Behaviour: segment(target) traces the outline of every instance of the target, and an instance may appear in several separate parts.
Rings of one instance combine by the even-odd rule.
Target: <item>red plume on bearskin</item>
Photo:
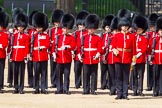
[[[98,29],[99,23],[99,17],[95,14],[89,14],[86,18],[85,25],[87,29],[92,29],[90,28],[97,29]]]
[[[141,28],[145,31],[144,32],[148,29],[148,21],[147,20],[144,16],[139,15],[135,16],[135,17],[133,21],[133,27],[137,28]]]
[[[155,13],[151,13],[153,14],[149,15],[148,19],[150,27],[151,26],[155,26],[156,21],[158,18],[159,16]]]
[[[17,27],[21,26],[26,28],[28,24],[28,18],[26,14],[24,13],[18,13],[15,17],[14,23],[15,27]]]
[[[106,26],[110,26],[112,21],[114,17],[115,16],[110,14],[108,15],[104,18],[102,27],[104,30]]]
[[[71,14],[66,14],[62,17],[61,22],[61,27],[65,27],[69,29],[72,29],[74,24],[75,20],[74,16]]]
[[[9,14],[8,16],[7,12],[0,12],[0,26],[3,26],[1,27],[6,28],[8,26],[9,20]]]
[[[157,20],[155,26],[156,24],[156,31],[159,31],[159,29],[162,29],[162,17],[159,17]]]
[[[88,12],[84,10],[80,12],[79,12],[76,17],[76,23],[77,27],[79,25],[85,25],[85,20],[89,13],[90,12]]]
[[[42,27],[44,32],[48,27],[48,19],[47,15],[41,12],[36,12],[38,13],[35,13],[33,17],[33,21],[34,27]]]
[[[52,14],[51,22],[53,23],[56,22],[60,22],[62,17],[64,14],[63,10],[57,9],[53,11]]]

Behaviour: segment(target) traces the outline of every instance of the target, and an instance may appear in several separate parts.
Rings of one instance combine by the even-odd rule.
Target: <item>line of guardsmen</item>
[[[33,94],[40,94],[38,93],[48,94],[48,55],[50,58],[50,70],[51,88],[57,88],[54,94],[72,94],[69,90],[70,80],[70,72],[72,60],[74,60],[75,88],[78,89],[83,85],[83,95],[90,94],[96,95],[98,76],[98,64],[100,61],[101,69],[101,90],[110,89],[110,95],[117,95],[116,99],[128,99],[128,88],[133,90],[133,96],[138,96],[136,95],[144,96],[143,91],[143,81],[146,62],[147,64],[147,82],[148,90],[153,90],[153,96],[162,96],[162,58],[162,17],[160,17],[156,14],[151,14],[148,19],[127,9],[119,9],[117,16],[109,14],[103,19],[102,27],[103,31],[100,35],[95,34],[96,30],[99,26],[99,17],[95,14],[90,13],[84,10],[78,13],[75,20],[73,14],[65,14],[61,9],[56,9],[52,12],[51,19],[52,27],[48,28],[48,20],[47,15],[37,10],[32,11],[28,17],[21,8],[14,8],[12,11],[12,23],[11,28],[8,29],[9,16],[3,7],[0,8],[0,93],[3,93],[4,83],[4,71],[6,55],[6,49],[7,47],[8,63],[8,78],[7,82],[9,83],[8,87],[14,87],[14,94],[21,93],[19,94],[24,94],[24,88],[25,66],[27,63],[28,81],[28,87],[34,89]],[[74,25],[76,25],[76,30],[70,33]]]

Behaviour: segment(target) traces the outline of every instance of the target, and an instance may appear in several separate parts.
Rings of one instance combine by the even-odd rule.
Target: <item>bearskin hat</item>
[[[57,9],[53,11],[52,14],[51,21],[52,23],[56,22],[60,22],[62,17],[64,14],[63,10]]]
[[[18,13],[15,17],[14,24],[16,28],[20,26],[21,26],[26,28],[28,23],[28,18],[26,14],[24,13]]]
[[[9,18],[9,14],[8,16],[7,12],[0,12],[0,26],[3,26],[1,27],[6,28],[8,26]]]
[[[156,20],[157,20],[159,16],[155,13],[151,13],[153,14],[149,15],[148,19],[149,21],[149,25],[151,26],[155,26]]]
[[[61,27],[65,27],[69,29],[72,29],[74,24],[75,20],[74,16],[71,14],[66,14],[62,17],[61,22]]]
[[[129,19],[130,17],[131,19],[131,11],[127,9],[120,9],[117,14],[118,19],[119,18],[121,18],[125,17]]]
[[[85,24],[86,28],[90,29],[91,28],[98,29],[99,23],[99,17],[95,14],[90,14],[86,17]]]
[[[24,12],[22,8],[14,8],[12,11],[12,19],[14,22],[15,16],[19,13],[20,13]]]
[[[156,22],[155,27],[156,27],[156,31],[159,31],[159,29],[162,29],[162,17],[159,17]]]
[[[111,22],[111,26],[110,24],[111,31],[116,30],[114,29],[118,29],[118,18],[116,17],[115,16]]]
[[[141,28],[145,31],[144,32],[148,29],[148,22],[146,18],[140,15],[139,15],[135,16],[135,17],[133,21],[133,27],[137,28]]]
[[[36,12],[38,13],[35,13],[32,20],[34,21],[32,21],[35,28],[36,27],[42,27],[44,32],[48,27],[48,19],[47,15],[41,12]]]
[[[102,27],[104,30],[106,26],[110,26],[112,21],[114,17],[114,15],[110,15],[112,14],[108,15],[104,18]]]
[[[131,24],[131,21],[129,20],[125,17],[121,18],[120,18],[118,22],[118,27],[120,31],[121,27],[122,26],[129,26],[130,28]]]
[[[38,12],[38,10],[35,10],[31,12],[29,16],[29,25],[33,25],[32,21],[34,14]]]
[[[80,12],[79,12],[76,17],[76,23],[77,27],[79,25],[85,25],[85,20],[89,13],[90,12],[88,12],[84,10]]]

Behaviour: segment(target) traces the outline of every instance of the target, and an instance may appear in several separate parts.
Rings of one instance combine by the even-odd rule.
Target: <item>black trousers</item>
[[[138,63],[140,64],[136,64],[133,72],[133,80],[134,78],[133,83],[133,88],[132,88],[134,92],[138,92],[137,91],[142,93],[143,89],[143,83],[144,75],[145,67],[145,63]]]
[[[56,62],[53,61],[53,57],[51,55],[50,58],[50,75],[51,83],[52,85],[56,85],[57,84],[56,71]]]
[[[147,59],[147,86],[148,88],[152,88],[153,86],[153,65],[150,65]]]
[[[13,84],[13,62],[10,62],[8,59],[8,74],[7,83]]]
[[[46,73],[48,73],[47,69],[48,65],[48,61],[43,61],[39,62],[33,62],[34,70],[34,89],[39,89],[40,86],[41,90],[44,90],[48,88],[48,79],[47,78],[48,74]]]
[[[108,64],[109,80],[110,88],[110,92],[112,93],[116,92],[116,88],[115,75],[115,64]]]
[[[75,59],[74,63],[74,67],[75,79],[75,86],[76,88],[80,88],[80,87],[82,84],[82,73],[83,63],[79,62],[81,61],[76,61]]]
[[[129,87],[132,91],[134,79],[133,77],[134,69],[130,71],[129,82]]]
[[[158,65],[154,64],[153,67],[153,92],[156,93],[154,92],[162,94],[162,65]]]
[[[88,92],[86,93],[90,92],[90,88],[92,93],[93,92],[96,90],[97,90],[97,79],[98,73],[97,75],[98,68],[98,64],[83,64],[83,92]]]
[[[57,86],[56,84],[57,88],[57,91],[64,91],[62,90],[66,91],[69,91],[70,79],[70,75],[71,63],[67,63],[63,64],[61,63],[57,63],[56,69],[57,81]],[[63,79],[64,80],[64,84],[63,81]],[[63,78],[64,75],[64,79]]]
[[[110,86],[109,82],[110,84],[109,79],[108,66],[108,64],[104,64],[101,60],[100,64],[101,70],[101,88],[109,88],[109,84]]]
[[[33,61],[28,61],[27,65],[28,79],[28,85],[33,86]]]
[[[24,61],[13,61],[14,76],[14,88],[16,89],[23,90],[24,88],[24,83],[25,69],[25,65]]]
[[[2,58],[0,60],[0,89],[3,89],[4,85],[4,72],[5,64],[5,60],[6,59]]]
[[[116,63],[115,66],[115,70],[116,84],[117,95],[120,97],[123,96],[128,96],[128,91],[129,77],[130,68],[130,64],[128,64]]]

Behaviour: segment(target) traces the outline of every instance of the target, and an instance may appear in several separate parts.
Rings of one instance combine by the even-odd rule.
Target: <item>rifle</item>
[[[10,33],[11,37],[10,47],[11,45],[9,54],[8,58],[11,62],[11,58],[13,53],[14,39],[15,38],[12,33]]]
[[[55,48],[55,52],[57,57],[58,47],[58,43],[59,37],[60,36],[56,35]]]
[[[77,40],[76,30],[74,33],[74,38],[76,42]],[[76,46],[74,50],[74,54],[76,54],[77,46]]]
[[[104,61],[106,59],[109,52],[109,47],[111,40],[109,37],[107,42],[108,48],[106,49],[106,53],[104,55]]]
[[[99,36],[100,36],[101,40],[103,37],[103,32],[101,32]]]
[[[31,44],[30,53],[30,57],[32,57],[32,53],[34,49],[34,42],[35,38],[34,33],[32,33]]]
[[[81,39],[81,57],[83,60],[84,54],[84,36],[82,36]]]
[[[49,53],[51,52],[52,42],[52,29],[49,29],[49,35],[50,41],[50,45],[48,49]]]
[[[156,38],[154,37],[153,41],[151,54],[150,61],[152,61],[154,57],[155,50],[156,42]]]

